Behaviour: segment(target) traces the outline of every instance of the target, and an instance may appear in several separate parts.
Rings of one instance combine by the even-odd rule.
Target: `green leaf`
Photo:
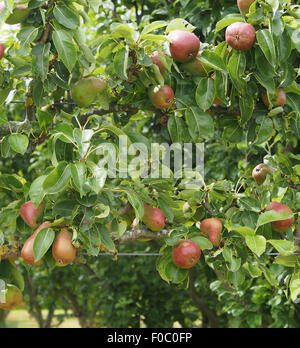
[[[258,43],[264,54],[266,58],[273,67],[277,66],[276,65],[276,52],[274,43],[273,38],[271,32],[267,29],[263,29],[265,30],[259,30],[256,34]]]
[[[285,240],[268,240],[268,244],[269,243],[283,256],[287,256],[291,255],[295,252],[297,251],[297,247],[293,244],[295,243]]]
[[[242,22],[244,21],[244,17],[238,14],[234,14],[236,15],[231,15],[227,17],[224,18],[218,22],[217,21],[216,28],[216,33],[217,33],[230,25],[236,22]]]
[[[219,55],[214,52],[208,50],[204,50],[199,60],[203,63],[218,71],[222,71],[226,70],[226,66],[223,59]]]
[[[126,46],[125,47],[119,50],[116,54],[114,58],[114,65],[115,71],[118,77],[123,80],[127,80],[128,78],[128,74],[127,69],[128,71],[129,53],[129,48],[130,47]]]
[[[38,262],[47,252],[51,246],[55,238],[55,232],[50,228],[45,228],[41,230],[40,230],[38,234],[36,236],[34,240],[33,248],[34,254],[35,262]]]
[[[166,276],[169,280],[170,281],[176,284],[179,283],[183,282],[187,277],[188,275],[188,270],[182,269],[178,267],[172,262],[168,263],[165,269],[165,274]]]
[[[246,124],[251,118],[254,110],[254,99],[248,94],[249,95],[242,96],[240,99],[239,103],[241,114],[242,120],[242,124]]]
[[[37,73],[40,77],[43,82],[46,80],[49,69],[50,51],[51,45],[50,43],[44,44],[38,43],[40,44],[35,45],[33,49],[32,48],[32,53],[34,57],[33,62],[33,68]]]
[[[29,190],[29,196],[32,202],[33,202],[35,206],[38,206],[42,201],[43,200],[46,193],[43,188],[43,184],[45,179],[47,176],[45,175],[43,176],[41,176],[35,179],[32,183]]]
[[[293,275],[290,281],[289,287],[291,295],[291,297],[292,301],[296,301],[300,293],[300,272],[298,269]]]
[[[54,44],[59,56],[69,71],[70,72],[71,72],[77,60],[77,55],[76,48],[73,42],[73,38],[72,36],[68,31],[64,30],[57,30],[53,32],[52,36]]]
[[[202,140],[203,138],[206,139],[213,137],[214,133],[214,123],[212,118],[211,115],[201,110],[200,108],[196,107],[191,107],[186,110],[185,115],[186,120],[188,127],[189,132],[194,141]]]
[[[200,236],[195,236],[190,238],[190,240],[191,240],[199,246],[201,250],[209,250],[213,249],[213,245],[207,238]]]
[[[246,239],[246,243],[250,250],[256,254],[256,255],[260,256],[265,252],[266,248],[266,240],[263,236],[255,235],[253,236],[246,236],[245,241]]]
[[[195,96],[198,106],[204,111],[208,110],[212,105],[215,97],[215,91],[214,80],[211,78],[202,78],[199,83],[196,90],[196,96]]]
[[[70,167],[72,180],[76,188],[80,193],[81,197],[84,195],[83,186],[85,184],[86,178],[86,165],[82,162],[81,161],[74,164],[71,164]]]
[[[69,183],[70,177],[70,166],[69,164],[68,166],[66,162],[62,162],[58,164],[58,165],[46,178],[44,181],[43,185],[43,189],[49,194],[54,194],[58,193],[62,191],[66,188]]]
[[[261,226],[265,224],[270,223],[274,221],[280,221],[289,219],[293,217],[294,215],[291,213],[287,212],[279,213],[273,210],[269,211],[267,211],[259,216],[259,218],[257,222],[257,227]]]
[[[141,31],[141,36],[140,40],[142,40],[144,35],[148,34],[153,31],[167,26],[168,24],[168,22],[164,21],[155,21],[145,26],[142,32]]]
[[[286,267],[290,267],[293,268],[297,265],[299,257],[297,255],[293,255],[285,256],[280,255],[276,257],[275,260],[276,263],[282,265]]]
[[[28,137],[26,135],[20,134],[11,134],[9,137],[9,143],[12,149],[16,152],[20,154],[24,155],[27,150],[29,143]]]
[[[80,18],[78,12],[78,10],[71,6],[67,6],[66,4],[62,3],[58,3],[55,8],[53,13],[55,18],[60,24],[69,29],[75,29],[79,27],[80,25]]]

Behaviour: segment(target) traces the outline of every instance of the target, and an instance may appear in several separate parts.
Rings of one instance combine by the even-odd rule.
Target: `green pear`
[[[17,24],[21,23],[25,21],[29,15],[31,11],[31,9],[28,9],[27,5],[21,4],[23,5],[16,5],[16,6],[13,11],[6,20],[5,23],[11,25]],[[4,3],[0,3],[0,12],[4,10],[5,9],[5,5]]]
[[[89,77],[91,78],[84,78],[80,80],[72,86],[71,93],[72,98],[76,104],[80,107],[89,107],[96,99],[98,95],[99,95],[106,90],[107,84],[106,82],[99,78]]]
[[[22,292],[15,286],[11,284],[7,284],[4,292],[5,298],[5,303],[0,302],[0,309],[6,310],[10,310],[16,307],[20,304],[22,303],[23,297]]]

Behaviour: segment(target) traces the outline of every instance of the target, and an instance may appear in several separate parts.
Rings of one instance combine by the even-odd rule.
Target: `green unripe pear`
[[[75,83],[71,90],[71,94],[72,98],[77,105],[81,107],[89,107],[96,99],[98,94],[99,94],[106,89],[107,85],[107,83],[101,79],[92,77],[90,78],[84,78]]]
[[[5,298],[5,303],[1,303],[0,301],[0,309],[6,310],[10,310],[18,306],[22,302],[23,298],[22,292],[15,286],[11,284],[7,284],[4,292]]]
[[[29,15],[31,11],[31,9],[28,9],[27,5],[22,4],[20,5],[16,5],[11,15],[6,19],[5,23],[11,25],[17,24],[21,23],[25,21]],[[4,3],[0,3],[0,12],[4,10],[6,8],[5,7]]]
[[[186,63],[182,64],[182,69],[193,76],[207,76],[207,73],[213,69],[200,61],[199,59],[201,56],[201,52],[199,52],[196,58]]]

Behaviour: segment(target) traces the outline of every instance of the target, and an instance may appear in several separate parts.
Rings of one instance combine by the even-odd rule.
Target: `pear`
[[[279,232],[286,232],[293,224],[295,219],[294,216],[292,218],[284,220],[274,221],[271,224],[274,231]],[[267,208],[266,209],[267,211],[271,211],[273,210],[279,213],[285,213],[283,212],[293,213],[293,211],[286,205],[281,203],[275,202],[271,202]]]
[[[52,249],[52,254],[54,258],[60,266],[64,266],[69,264],[69,263],[73,262],[76,256],[76,249],[72,244],[72,236],[70,232],[65,228],[61,230],[61,231],[53,244]]]
[[[201,230],[208,238],[215,247],[219,247],[220,246],[221,236],[223,225],[221,221],[215,218],[209,218],[211,219],[206,219],[202,221],[200,228]]]
[[[4,56],[5,52],[5,48],[3,44],[4,43],[0,43],[0,61]]]
[[[0,301],[0,309],[5,310],[10,310],[16,307],[20,304],[22,303],[23,297],[22,292],[15,286],[11,284],[7,284],[4,292],[5,294],[5,303],[1,303]]]
[[[270,170],[269,166],[263,163],[262,163],[255,167],[252,173],[252,177],[256,180],[257,184],[261,185],[262,184],[265,182],[267,176],[270,172]]]
[[[175,96],[172,88],[166,85],[162,87],[159,86],[150,91],[149,95],[153,105],[157,108],[160,109],[166,109],[170,107],[173,104]]]
[[[29,264],[33,266],[37,266],[41,264],[42,260],[40,260],[37,262],[35,262],[35,259],[33,250],[33,246],[35,238],[39,232],[43,229],[48,228],[52,227],[51,226],[50,222],[47,221],[42,224],[42,226],[41,224],[32,236],[28,239],[27,240],[24,245],[21,252],[21,257]]]
[[[89,77],[91,78],[84,78],[80,80],[72,86],[71,93],[72,98],[76,104],[80,107],[89,107],[96,99],[98,94],[99,94],[105,90],[107,86],[106,82],[99,78]]]
[[[182,241],[174,247],[172,257],[174,262],[178,267],[183,269],[187,269],[191,268],[197,264],[201,255],[201,250],[199,246],[197,244],[190,240],[185,240],[183,241]]]
[[[29,227],[34,228],[34,229],[38,227],[37,221],[41,216],[43,212],[44,207],[44,203],[42,201],[36,209],[32,201],[28,201],[21,206],[20,210],[20,214],[23,219]]]
[[[170,32],[168,38],[170,41],[170,51],[172,58],[179,62],[184,63],[193,60],[197,55],[199,51],[200,47],[200,41],[196,35],[190,32],[181,30],[175,30]]]
[[[20,5],[16,5],[16,6],[13,11],[6,20],[5,23],[11,25],[17,24],[21,23],[25,21],[29,15],[31,11],[32,10],[28,9],[27,5],[21,4]],[[5,9],[5,5],[2,1],[2,3],[0,3],[0,12],[4,10]]]
[[[165,226],[165,217],[162,211],[158,208],[154,208],[147,204],[144,204],[144,215],[142,219],[144,223],[150,230],[155,231],[161,231]]]

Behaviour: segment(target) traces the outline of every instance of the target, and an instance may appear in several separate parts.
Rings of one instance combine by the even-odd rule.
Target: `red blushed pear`
[[[250,6],[257,0],[237,0],[237,2],[240,12],[244,15],[245,15],[249,12]]]
[[[33,246],[35,238],[37,235],[42,229],[49,228],[51,227],[51,223],[46,221],[41,225],[39,227],[32,236],[28,239],[27,240],[24,245],[21,252],[21,257],[29,264],[33,266],[38,266],[42,261],[42,260],[35,262],[34,254],[33,250]]]
[[[53,244],[52,249],[52,254],[54,258],[60,266],[65,266],[74,261],[76,256],[76,248],[73,246],[72,241],[72,234],[66,229],[62,229],[58,236],[56,238]]]
[[[142,219],[143,223],[151,230],[157,232],[162,230],[165,226],[165,216],[161,209],[157,208],[154,208],[147,204],[144,204],[144,215]]]
[[[267,176],[270,172],[270,170],[269,166],[263,163],[262,163],[255,167],[252,173],[252,177],[256,180],[257,184],[261,185],[262,184],[265,182]]]
[[[202,221],[200,228],[201,230],[208,238],[215,247],[219,247],[220,246],[221,236],[223,225],[221,221],[215,218],[210,218]]]
[[[162,86],[164,87],[156,87],[151,91],[150,92],[150,97],[153,104],[156,108],[161,109],[166,109],[170,107],[173,103],[175,98],[174,92],[172,88],[166,85]]]
[[[38,223],[37,222],[41,216],[43,212],[44,207],[44,203],[42,201],[36,209],[32,201],[28,201],[21,206],[20,210],[20,214],[26,224],[32,228],[36,228],[38,227]]]
[[[0,44],[0,60],[4,57],[5,49],[4,45],[1,43]]]
[[[226,42],[232,47],[237,50],[247,50],[253,47],[254,44],[256,40],[256,32],[254,27],[250,24],[243,22],[236,22],[227,27],[225,37],[226,35]]]
[[[197,55],[200,49],[200,41],[196,35],[190,32],[181,30],[175,30],[169,33],[168,39],[170,40],[170,51],[172,58],[179,62],[184,63],[193,60]]]
[[[151,56],[152,62],[152,63],[158,66],[162,75],[164,75],[166,68],[164,64],[162,62],[158,52],[157,51]],[[164,56],[166,55],[164,54],[163,54]]]
[[[194,267],[200,259],[201,253],[200,247],[195,243],[194,242],[189,240],[185,240],[176,245],[173,250],[173,255],[172,255],[175,265],[183,269],[188,269]]]
[[[277,89],[276,89],[274,98],[271,100],[272,104],[278,107],[281,107],[285,105],[287,100],[285,91],[283,89],[279,88]],[[263,104],[264,102],[265,106],[269,108],[270,104],[267,93],[264,93],[262,96]]]
[[[280,221],[275,221],[271,223],[273,230],[277,232],[286,232],[293,224],[295,219],[294,216],[292,218]],[[293,213],[293,211],[287,206],[283,204],[276,202],[271,202],[267,208],[266,209],[267,211],[271,211],[273,210],[279,213],[285,213],[283,212]]]

